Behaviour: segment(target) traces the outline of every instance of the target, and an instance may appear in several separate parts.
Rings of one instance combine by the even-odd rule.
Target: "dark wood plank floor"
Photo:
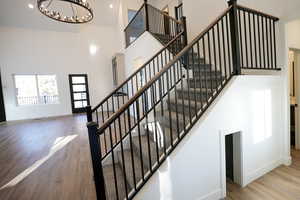
[[[85,200],[96,199],[94,187],[92,179],[92,171],[90,161],[90,155],[87,136],[86,119],[84,115],[80,115],[73,117],[65,117],[52,119],[12,123],[0,125],[0,187],[0,200]],[[52,152],[51,148],[55,147],[55,144],[63,145],[63,147],[37,168],[16,185],[12,184],[4,188],[1,188],[19,175],[28,172],[32,166],[36,166],[37,162],[42,161]],[[66,144],[60,142],[68,138],[73,140]]]

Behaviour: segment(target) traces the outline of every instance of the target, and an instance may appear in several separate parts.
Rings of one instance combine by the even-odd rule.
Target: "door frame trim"
[[[221,180],[220,178],[221,192],[222,198],[225,198],[226,196],[227,191],[226,186],[226,167],[225,146],[225,136],[233,134],[233,142],[234,148],[233,146],[234,153],[234,182],[238,184],[243,187],[245,186],[244,162],[244,158],[243,139],[243,133],[240,131],[219,131],[220,152],[220,172]],[[238,143],[238,146],[235,146],[236,143]],[[235,149],[240,149],[238,150]]]
[[[7,118],[5,106],[5,102],[4,98],[3,87],[1,75],[1,69],[0,72],[0,90],[1,88],[0,93],[0,98],[1,98],[3,102],[4,116],[4,121],[1,121],[0,124],[2,122],[6,122],[7,120]]]

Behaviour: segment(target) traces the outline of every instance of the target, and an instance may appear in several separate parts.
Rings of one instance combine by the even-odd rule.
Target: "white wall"
[[[190,199],[188,200],[209,199],[218,199],[222,197],[221,185],[220,156],[220,144],[219,138],[220,132],[226,131],[229,132],[241,131],[242,135],[242,149],[244,180],[245,185],[277,166],[285,162],[290,157],[284,153],[284,122],[283,118],[284,108],[283,81],[282,76],[242,76],[236,77],[222,93],[207,113],[192,129],[154,176],[149,181],[138,194],[135,199],[149,200],[156,199],[165,200],[170,199],[175,200]]]
[[[62,32],[35,30],[31,29],[11,28],[1,27],[0,30],[1,35],[0,40],[0,63],[4,92],[4,96],[7,120],[15,120],[63,115],[71,114],[71,105],[68,78],[68,74],[75,73],[87,73],[89,77],[91,104],[94,105],[102,100],[112,89],[112,79],[111,58],[119,50],[115,28],[111,27],[107,27],[85,26],[81,31],[75,32]],[[13,78],[12,74],[57,74],[58,89],[60,97],[60,104],[56,105],[24,106],[16,106]],[[91,44],[96,45],[98,49],[95,55],[91,55],[88,48]]]
[[[125,50],[125,58],[126,74],[127,78],[129,76],[149,60],[158,52],[163,48],[162,44],[149,33],[145,32]]]
[[[287,35],[288,47],[291,48],[300,49],[300,20],[293,20],[295,21],[288,22],[286,25]]]

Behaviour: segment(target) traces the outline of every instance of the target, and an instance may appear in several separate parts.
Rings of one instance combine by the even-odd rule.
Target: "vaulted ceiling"
[[[36,7],[36,0],[1,0],[0,5],[0,26],[8,26],[28,28],[47,30],[64,31],[76,31],[84,25],[74,25],[58,22],[50,19],[41,14]],[[119,7],[119,0],[89,0],[93,6],[94,14],[94,20],[89,24],[97,26],[112,26],[116,24],[117,20],[117,15]],[[35,8],[29,8],[29,4],[33,5]]]

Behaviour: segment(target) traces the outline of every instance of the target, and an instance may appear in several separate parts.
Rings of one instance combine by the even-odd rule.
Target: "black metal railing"
[[[239,34],[240,54],[241,60],[241,64],[242,68],[247,69],[270,69],[272,70],[277,69],[277,65],[276,38],[276,28],[276,21],[280,20],[278,18],[258,11],[253,9],[238,5],[237,8],[237,13]]]
[[[179,5],[175,7],[175,16],[178,21],[179,18],[180,20],[183,15],[183,4],[182,3],[180,4]]]
[[[151,33],[159,40],[165,45],[166,44],[178,35],[179,32],[183,31],[183,26],[182,22],[173,18],[167,14],[160,10],[148,4],[147,3],[148,11],[149,29],[147,30]],[[182,19],[181,17],[180,20]]]
[[[187,43],[186,28],[186,24],[185,17],[182,18],[181,21],[174,20],[174,19],[157,10],[151,6],[145,3],[140,10],[141,12],[146,6],[149,7],[149,12],[154,13],[157,18],[168,18],[170,26],[170,36],[168,41],[166,45],[143,65],[130,76],[121,84],[106,97],[97,105],[93,108],[88,108],[92,113],[94,119],[98,126],[103,123],[107,119],[114,113],[120,109],[122,105],[123,105],[140,89],[164,67],[167,63],[173,59],[176,54],[182,50]],[[148,20],[153,34],[158,32],[159,30],[154,28],[153,22],[152,18]],[[130,23],[133,23],[139,14],[137,14]]]
[[[241,74],[241,67],[240,38],[245,38],[240,31],[238,16],[240,6],[233,0],[229,2],[229,7],[179,53],[174,57],[171,51],[166,51],[161,55],[160,60],[169,60],[161,65],[157,62],[153,62],[151,66],[160,70],[151,77],[147,76],[145,84],[135,91],[132,97],[99,127],[93,120],[91,111],[88,111],[88,129],[95,183],[98,199],[104,200],[111,199],[132,199],[160,166],[214,101],[233,76]]]
[[[125,33],[125,37],[126,47],[127,47],[132,43],[147,30],[147,26],[149,26],[145,23],[147,22],[146,16],[146,3],[144,3],[131,20],[127,26],[124,31]]]
[[[127,26],[124,31],[125,33],[126,47],[130,46],[130,45],[146,31],[150,32],[159,39],[162,39],[165,45],[177,36],[183,30],[183,26],[182,21],[173,18],[162,11],[152,6],[145,1],[145,2],[137,12],[135,16],[132,19]]]

